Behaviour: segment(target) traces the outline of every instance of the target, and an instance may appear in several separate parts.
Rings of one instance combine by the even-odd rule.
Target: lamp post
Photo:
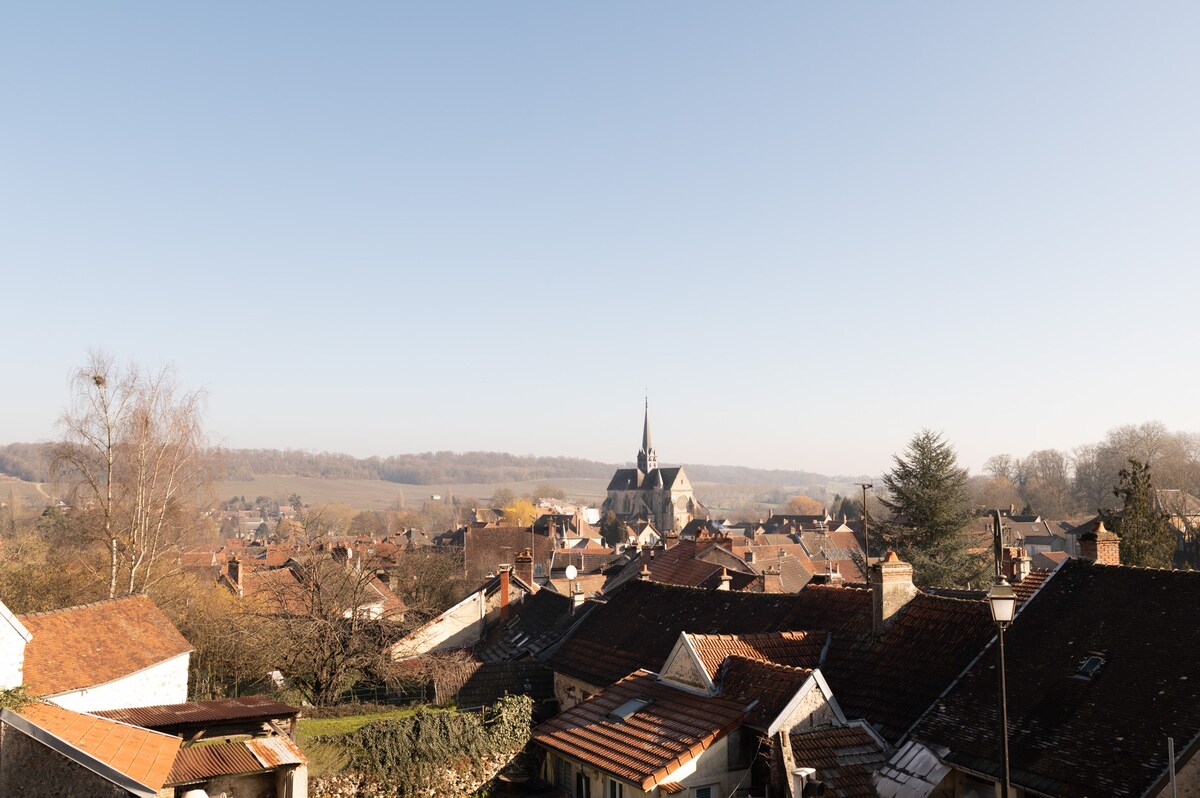
[[[994,541],[996,556],[996,573],[995,582],[987,595],[992,617],[998,628],[998,661],[1000,729],[1002,746],[1001,753],[1001,798],[1009,798],[1010,788],[1006,693],[1004,636],[1005,629],[1013,619],[1016,605],[1016,592],[1003,577],[1000,560],[1002,528],[999,510],[994,511]]]
[[[988,596],[992,617],[998,628],[998,660],[1000,728],[1002,744],[1001,772],[1002,776],[1002,798],[1008,798],[1010,785],[1009,772],[1009,751],[1007,722],[1004,634],[1005,628],[1012,620],[1016,602],[1016,593],[1006,580],[1000,577],[990,590]]]
[[[869,561],[870,557],[869,546],[869,536],[867,512],[867,489],[873,489],[873,483],[866,482],[857,484],[862,488],[862,515],[864,534],[865,561],[868,568],[870,564]]]

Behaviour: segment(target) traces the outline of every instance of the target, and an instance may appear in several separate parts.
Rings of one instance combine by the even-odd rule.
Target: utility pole
[[[870,564],[869,537],[867,510],[867,489],[873,489],[873,483],[865,482],[863,483],[857,483],[862,489],[862,518],[864,531],[865,563],[868,569]],[[867,574],[868,580],[870,579],[869,573]]]

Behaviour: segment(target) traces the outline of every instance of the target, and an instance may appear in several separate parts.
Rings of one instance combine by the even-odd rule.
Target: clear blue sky
[[[0,294],[7,337],[0,359],[0,441],[51,439],[72,372],[94,347],[149,365],[173,363],[185,384],[209,391],[208,429],[228,446],[297,448],[365,454],[480,449],[625,461],[637,451],[643,391],[649,389],[656,445],[663,460],[877,473],[920,427],[942,430],[972,467],[990,455],[1097,441],[1113,425],[1157,419],[1176,429],[1200,430],[1196,407],[1200,229],[1200,5],[1193,3],[687,3],[11,3],[0,20]]]

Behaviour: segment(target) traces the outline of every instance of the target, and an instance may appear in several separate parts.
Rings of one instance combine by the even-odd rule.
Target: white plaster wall
[[[67,709],[83,712],[187,702],[188,671],[190,651],[117,680],[92,687],[48,697],[49,701]]]
[[[829,725],[833,723],[836,717],[832,708],[829,704],[819,686],[813,684],[796,708],[779,729],[781,731],[790,731],[794,729],[805,729]],[[797,763],[798,768],[808,766],[803,763]]]
[[[599,692],[600,688],[577,679],[554,672],[554,695],[559,704],[560,713],[568,710]]]
[[[0,617],[0,689],[10,689],[19,686],[23,683],[23,662],[26,639],[10,624]]]
[[[429,653],[441,649],[459,647],[473,644],[480,639],[482,628],[481,620],[484,613],[484,600],[481,592],[476,592],[403,640],[394,645],[391,652],[396,659]]]

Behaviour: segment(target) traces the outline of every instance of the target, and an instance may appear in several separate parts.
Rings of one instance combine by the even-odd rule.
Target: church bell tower
[[[643,477],[658,467],[656,452],[652,445],[648,417],[648,397],[646,401],[642,446],[637,456],[637,465],[640,477]]]

